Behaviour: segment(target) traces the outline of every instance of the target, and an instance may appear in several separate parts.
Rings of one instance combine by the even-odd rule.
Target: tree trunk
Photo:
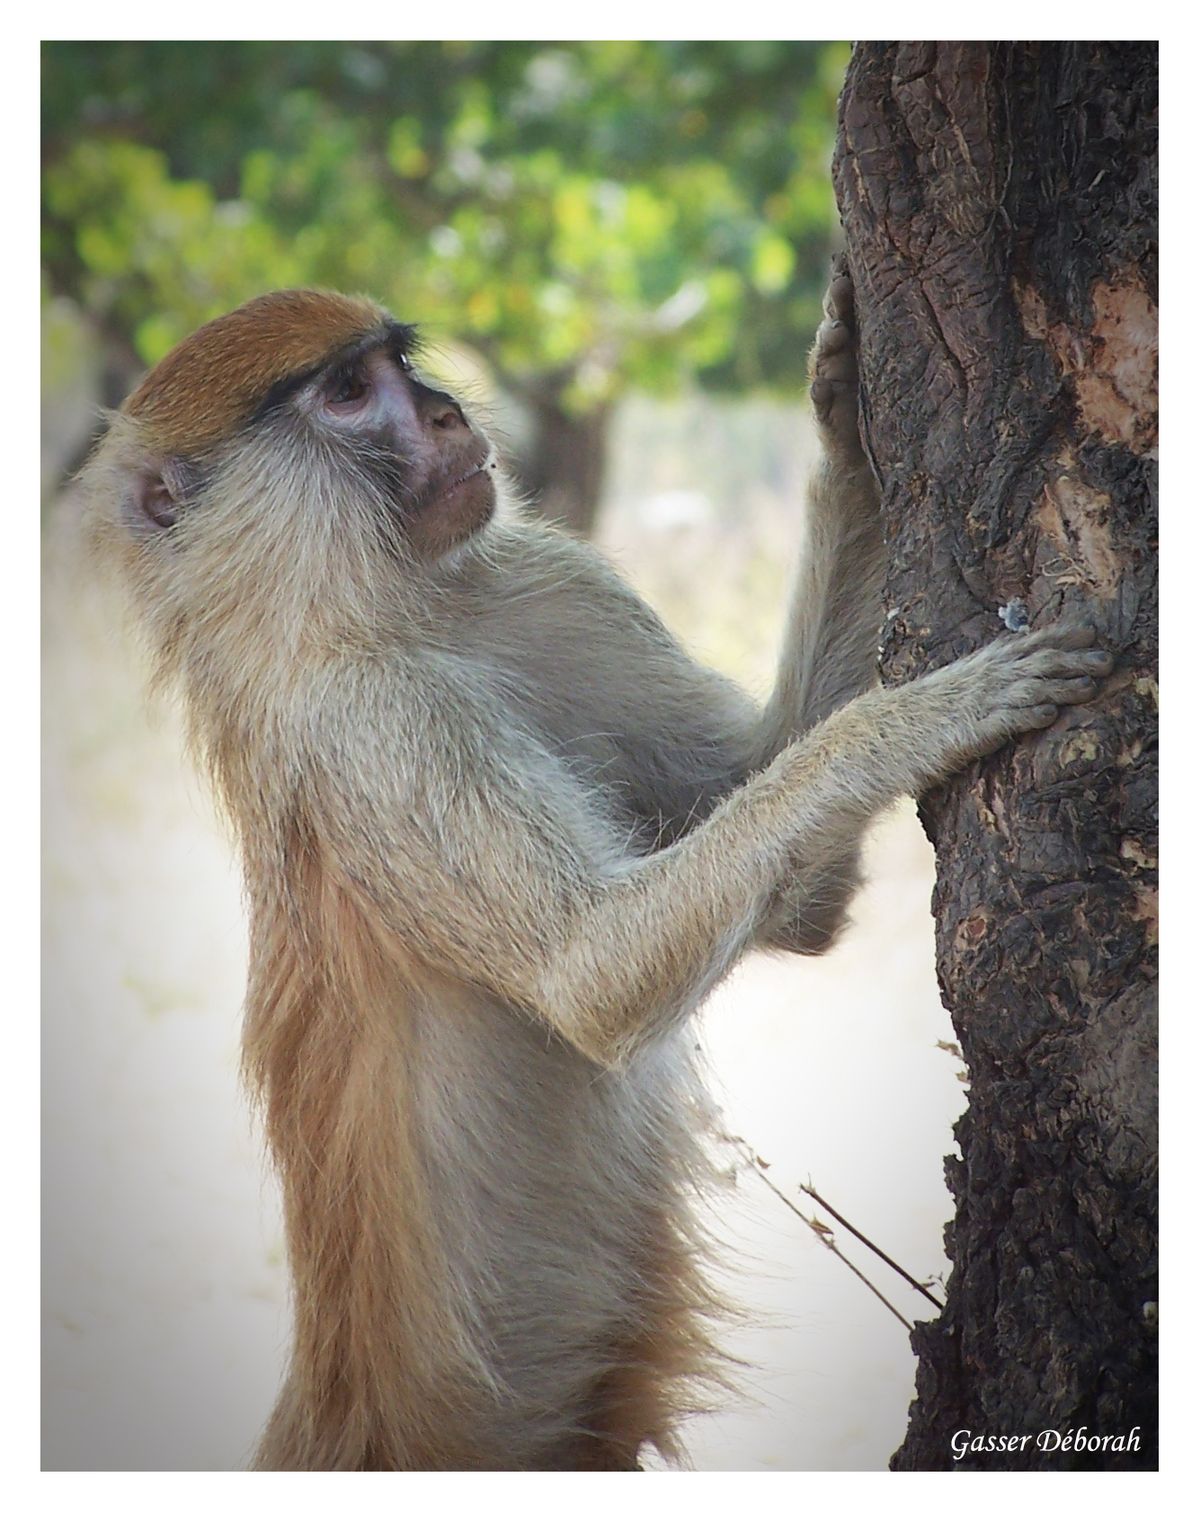
[[[601,497],[606,459],[611,408],[606,405],[577,416],[567,410],[554,393],[527,398],[533,424],[531,441],[518,469],[518,482],[544,516],[585,537],[592,532]]]
[[[1156,958],[1156,48],[1150,44],[916,44],[857,46],[842,99],[835,173],[861,327],[864,434],[883,487],[889,566],[884,677],[899,682],[971,650],[1022,621],[1043,624],[1071,615],[1092,619],[1118,664],[1102,695],[926,796],[921,815],[939,856],[935,900],[939,978],[971,1076],[970,1107],[955,1130],[962,1154],[946,1163],[957,1210],[946,1243],[953,1265],[943,1314],[914,1331],[918,1394],[893,1469],[1146,1469],[1156,1465],[1155,1004]],[[969,1445],[985,1435],[1028,1436],[1006,1450]],[[1052,1438],[1085,1429],[1084,1445]]]

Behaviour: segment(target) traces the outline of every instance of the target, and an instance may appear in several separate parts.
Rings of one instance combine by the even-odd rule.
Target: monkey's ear
[[[181,459],[169,458],[158,463],[148,462],[133,477],[130,501],[135,524],[155,530],[165,530],[175,525],[183,508],[189,501],[194,481],[186,464]]]

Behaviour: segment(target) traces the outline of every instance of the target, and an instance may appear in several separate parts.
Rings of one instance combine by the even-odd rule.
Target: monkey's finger
[[[1044,646],[1017,660],[1016,666],[1023,675],[1045,678],[1069,679],[1084,676],[1095,678],[1104,677],[1112,670],[1112,661],[1107,652],[1074,651],[1061,648]]]
[[[847,345],[843,350],[830,352],[818,347],[815,356],[814,371],[821,377],[849,384],[857,384],[857,364],[854,348]]]
[[[1099,686],[1093,678],[1085,676],[1067,679],[1040,679],[1031,687],[1030,694],[1040,703],[1049,699],[1060,705],[1084,703],[1094,698]]]
[[[827,314],[843,322],[853,330],[854,326],[854,294],[852,282],[844,268],[835,272],[827,291],[825,306]]]
[[[846,383],[822,374],[813,379],[810,386],[810,398],[817,417],[822,420],[827,419],[839,397],[848,399],[852,392],[852,386]]]
[[[1097,633],[1094,627],[1087,625],[1066,623],[1046,627],[1029,633],[1024,643],[1029,650],[1045,646],[1052,646],[1065,650],[1080,650],[1094,645],[1097,639]]]
[[[819,355],[840,353],[852,345],[853,335],[847,324],[839,319],[825,321],[818,330],[816,342]]]

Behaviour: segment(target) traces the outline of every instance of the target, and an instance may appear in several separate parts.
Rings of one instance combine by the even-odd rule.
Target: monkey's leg
[[[643,1217],[635,1263],[638,1276],[635,1326],[610,1346],[611,1365],[594,1388],[582,1422],[586,1432],[578,1446],[572,1468],[583,1470],[638,1470],[640,1450],[651,1444],[670,1457],[677,1449],[673,1430],[684,1410],[695,1405],[695,1383],[709,1375],[718,1356],[705,1323],[724,1307],[696,1263],[696,1244],[686,1213],[674,1214],[668,1200],[659,1211]]]

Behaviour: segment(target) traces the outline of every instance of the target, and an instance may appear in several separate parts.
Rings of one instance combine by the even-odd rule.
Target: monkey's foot
[[[818,330],[809,361],[810,393],[815,417],[824,435],[826,447],[840,453],[849,460],[858,460],[862,455],[858,424],[858,388],[857,331],[855,319],[853,287],[843,254],[834,259],[831,281],[824,300],[825,317]]]

